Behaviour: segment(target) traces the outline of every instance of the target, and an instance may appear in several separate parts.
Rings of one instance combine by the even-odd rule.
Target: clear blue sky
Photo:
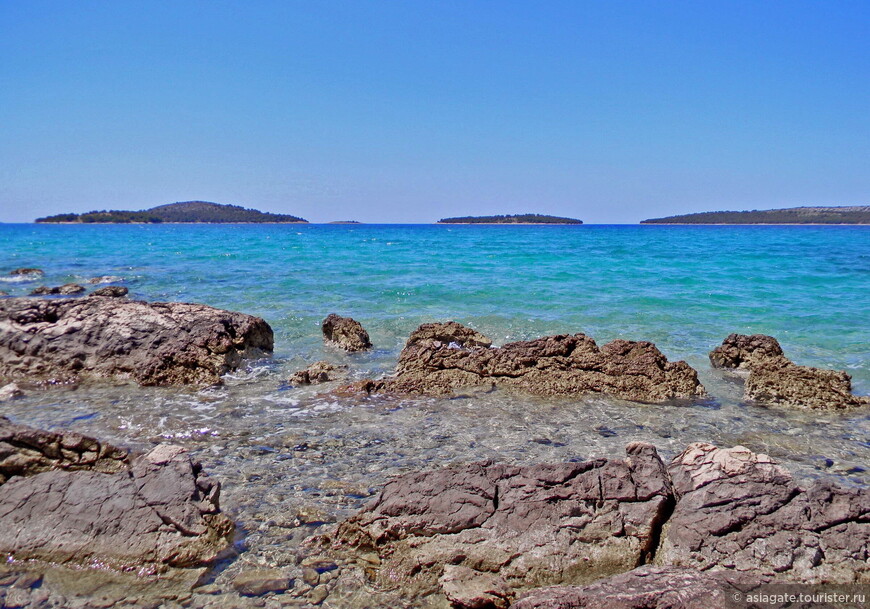
[[[429,222],[450,215],[533,212],[572,216],[594,223],[620,223],[692,211],[870,203],[870,2],[864,1],[518,2],[385,0],[240,2],[1,0],[0,5],[0,221],[30,221],[39,215],[106,208],[139,209],[176,201],[201,199],[300,215],[312,221]]]

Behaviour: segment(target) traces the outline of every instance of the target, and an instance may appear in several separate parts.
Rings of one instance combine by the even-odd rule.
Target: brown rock
[[[759,578],[725,571],[701,571],[689,568],[652,566],[646,565],[623,574],[616,575],[586,586],[558,586],[536,589],[524,595],[511,605],[511,609],[717,609],[745,607],[740,601],[745,598],[745,592],[759,586]]]
[[[622,399],[645,402],[661,402],[677,398],[691,398],[705,395],[704,387],[698,381],[696,371],[683,361],[671,362],[651,343],[616,340],[600,348],[593,339],[582,334],[550,336],[530,341],[510,343],[500,348],[492,348],[487,338],[454,322],[443,324],[425,324],[413,333],[400,355],[395,377],[380,381],[365,381],[354,386],[356,390],[433,395],[447,395],[460,388],[497,385],[519,389],[540,395],[571,395],[589,393],[603,393]]]
[[[273,331],[263,319],[197,304],[177,303],[156,303],[98,298],[48,300],[24,298],[11,298],[0,301],[0,376],[12,379],[74,379],[80,377],[108,377],[136,380],[140,385],[218,384],[222,374],[238,367],[245,357],[257,357],[273,349]]]
[[[652,445],[637,443],[627,446],[628,458],[520,467],[490,463],[474,464],[403,476],[388,483],[376,500],[361,512],[340,525],[334,534],[308,540],[307,549],[315,555],[345,554],[361,569],[369,573],[379,587],[399,590],[404,598],[422,597],[441,590],[459,607],[505,607],[516,591],[547,584],[591,582],[603,576],[628,570],[653,556],[659,525],[671,508],[672,494],[664,466]]]
[[[322,330],[325,340],[346,351],[351,352],[363,351],[372,347],[368,334],[359,322],[351,318],[342,317],[335,314],[331,314],[326,317],[322,323]]]
[[[749,400],[804,409],[839,409],[870,405],[870,397],[852,395],[851,376],[844,372],[796,365],[784,356],[778,342],[773,337],[762,335],[751,336],[732,334],[718,347],[710,353],[711,363],[717,367],[746,369],[750,372],[745,384],[744,397]]]
[[[325,361],[319,361],[303,369],[296,372],[291,376],[288,382],[293,385],[301,385],[316,384],[336,380],[346,372],[346,366],[337,366]]]
[[[16,383],[10,383],[0,388],[0,402],[9,401],[21,397],[25,395],[24,393]]]
[[[40,286],[31,291],[30,295],[74,295],[79,294],[85,291],[84,286],[73,283],[72,283],[57,287]]]
[[[664,530],[655,563],[706,569],[724,568],[802,582],[869,583],[870,578],[870,490],[835,487],[820,480],[805,488],[798,487],[790,474],[766,455],[753,453],[744,447],[724,449],[702,443],[690,445],[668,468],[679,501]]]
[[[115,298],[119,297],[123,297],[127,295],[129,291],[125,286],[106,286],[105,287],[99,288],[93,291],[90,295],[95,296],[111,297]]]
[[[56,434],[13,424],[0,417],[0,522],[0,554],[12,555],[19,561],[35,560],[86,567],[103,565],[122,570],[147,567],[160,571],[166,567],[193,567],[209,563],[228,547],[233,527],[231,522],[219,512],[219,484],[208,478],[181,447],[161,445],[146,455],[130,460],[125,452],[78,434]]]
[[[270,592],[283,592],[289,589],[292,585],[292,581],[287,574],[280,570],[276,569],[258,569],[254,570],[244,571],[236,575],[233,581],[233,588],[240,594],[244,596],[260,596]]]
[[[16,276],[27,275],[42,276],[44,275],[44,271],[40,269],[36,268],[21,268],[13,270],[8,274],[11,276]]]

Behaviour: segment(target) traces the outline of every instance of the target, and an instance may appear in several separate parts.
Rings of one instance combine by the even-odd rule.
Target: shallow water
[[[771,334],[779,339],[787,355],[800,364],[847,369],[857,393],[870,394],[870,227],[468,226],[175,225],[95,226],[0,225],[0,274],[23,266],[44,268],[46,277],[37,281],[4,281],[0,289],[21,296],[37,285],[56,285],[102,275],[121,276],[135,298],[200,302],[263,316],[276,331],[276,354],[227,377],[225,387],[196,390],[104,385],[53,389],[0,405],[0,413],[23,423],[51,429],[72,429],[140,450],[168,440],[189,447],[210,474],[224,482],[223,508],[240,526],[239,556],[216,570],[215,585],[227,589],[235,573],[253,564],[295,568],[296,547],[305,536],[359,508],[390,476],[419,469],[489,458],[523,463],[620,455],[630,440],[652,441],[668,459],[694,441],[744,445],[777,458],[802,479],[826,477],[848,485],[870,483],[870,412],[803,413],[743,403],[741,378],[710,369],[706,354],[731,332]],[[555,333],[586,332],[601,344],[616,337],[653,341],[671,359],[686,359],[696,370],[713,398],[692,404],[644,405],[597,397],[543,399],[499,391],[439,399],[340,399],[324,394],[335,384],[295,389],[283,383],[290,373],[320,358],[349,365],[352,379],[379,376],[391,372],[405,338],[420,322],[457,319],[492,337],[497,344]],[[369,354],[347,355],[323,346],[318,323],[330,312],[353,316],[367,327],[376,349]]]

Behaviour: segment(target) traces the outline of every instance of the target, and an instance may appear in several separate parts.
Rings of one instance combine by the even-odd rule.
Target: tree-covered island
[[[584,224],[581,220],[577,219],[537,214],[519,214],[514,215],[474,216],[444,218],[438,221],[438,224],[568,224],[575,225]]]
[[[640,224],[870,224],[870,206],[841,206],[837,207],[802,207],[767,210],[706,212],[643,220]]]
[[[36,219],[36,223],[307,223],[304,219],[288,214],[277,214],[250,209],[235,205],[229,205],[198,201],[189,201],[163,205],[140,211],[131,211],[113,210],[93,211],[81,214],[69,213],[55,215]]]

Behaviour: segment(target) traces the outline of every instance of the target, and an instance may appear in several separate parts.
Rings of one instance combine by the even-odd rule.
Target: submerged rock
[[[344,375],[347,366],[337,366],[325,361],[318,361],[304,369],[297,371],[290,377],[288,382],[293,385],[303,385],[316,384],[336,380]]]
[[[405,599],[443,592],[458,607],[506,607],[516,591],[548,584],[590,582],[610,574],[626,571],[650,559],[657,543],[656,532],[671,508],[672,495],[666,470],[652,445],[637,443],[627,446],[627,459],[599,459],[578,463],[547,464],[522,467],[486,462],[403,476],[388,483],[374,502],[338,527],[334,534],[311,539],[306,545],[313,554],[336,553],[367,572],[378,588],[398,590]]]
[[[36,268],[19,268],[14,270],[9,273],[10,276],[24,276],[28,275],[37,276],[42,276],[45,274],[43,270]]]
[[[796,365],[785,356],[777,340],[771,336],[731,334],[722,344],[710,353],[711,363],[716,367],[743,369],[750,371],[745,384],[744,395],[746,399],[804,409],[839,409],[870,405],[870,397],[852,395],[851,376],[844,372]]]
[[[181,446],[161,445],[144,456],[131,457],[127,452],[76,433],[58,434],[14,424],[0,417],[0,537],[0,554],[22,561],[35,560],[49,563],[85,567],[108,567],[122,571],[143,568],[158,572],[168,567],[195,567],[209,563],[228,547],[233,525],[220,511],[218,501],[220,485],[206,476]]]
[[[98,296],[118,298],[119,297],[123,297],[127,295],[129,291],[127,287],[121,286],[104,286],[106,287],[99,288],[93,291],[89,296]]]
[[[48,300],[25,298],[11,298],[0,301],[0,378],[50,381],[94,377],[132,379],[142,385],[219,384],[223,374],[238,367],[245,357],[257,357],[273,349],[273,334],[268,324],[260,318],[213,308],[205,305],[184,303],[156,303],[98,298]]]
[[[0,388],[0,402],[9,401],[16,398],[24,396],[24,393],[16,383],[9,383]]]
[[[92,284],[116,283],[124,281],[123,277],[107,275],[89,278],[87,283]]]
[[[672,462],[668,469],[678,501],[662,535],[662,543],[656,556],[656,563],[703,569],[724,568],[802,582],[870,583],[870,491],[866,489],[843,488],[818,480],[806,488],[798,486],[789,472],[765,455],[753,453],[744,447],[721,449],[709,444],[692,444]]]
[[[412,333],[400,356],[395,376],[381,381],[364,381],[354,387],[365,391],[436,395],[446,395],[462,388],[495,384],[519,389],[540,395],[570,395],[588,393],[603,393],[622,399],[645,402],[661,402],[677,398],[692,398],[706,395],[705,389],[698,380],[696,371],[683,361],[671,362],[651,343],[616,340],[599,348],[593,339],[582,334],[550,336],[534,340],[510,343],[493,349],[488,338],[455,322],[443,324],[425,324]]]
[[[368,334],[361,324],[352,318],[342,317],[336,314],[330,314],[322,321],[322,331],[326,341],[348,352],[355,352],[370,349],[372,345]]]

